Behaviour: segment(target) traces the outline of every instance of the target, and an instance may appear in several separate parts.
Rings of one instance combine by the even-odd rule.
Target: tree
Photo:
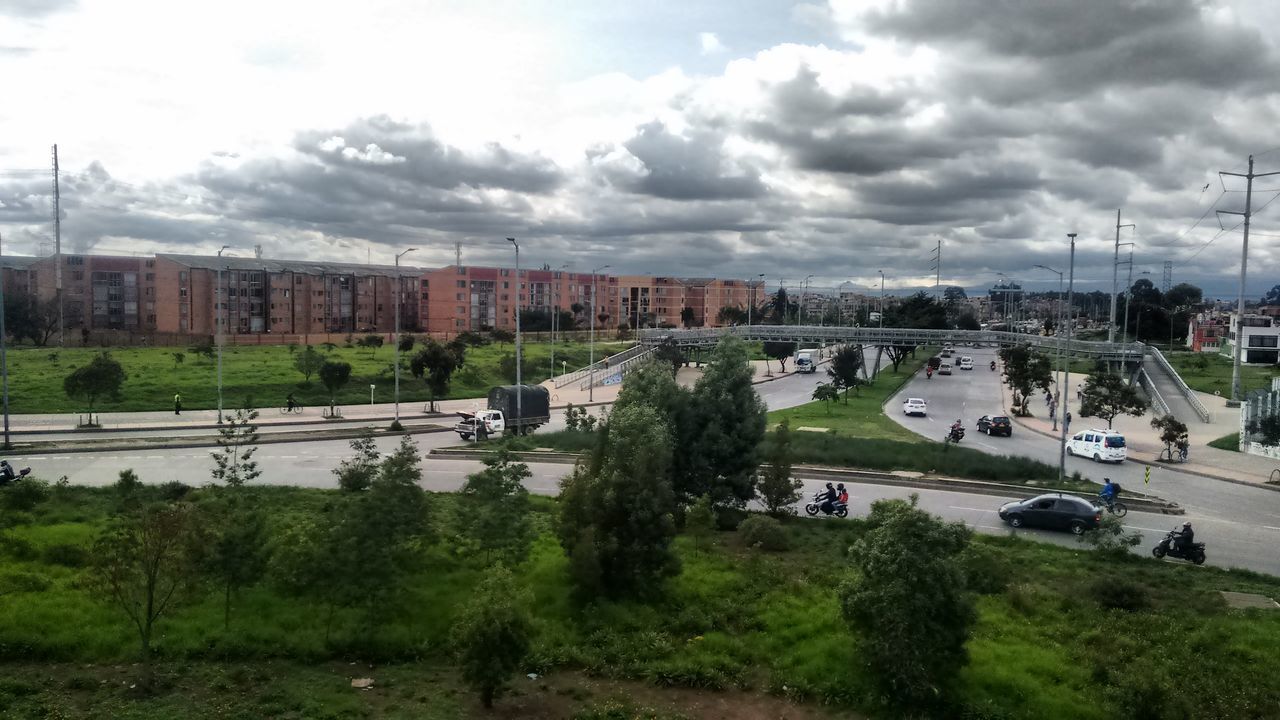
[[[770,320],[774,324],[786,324],[788,318],[795,314],[798,310],[798,305],[794,302],[790,301],[785,289],[780,287],[776,294],[766,305],[769,309]]]
[[[494,329],[490,331],[490,336],[493,341],[501,345],[504,344],[513,343],[515,339],[515,335],[513,331],[502,329]]]
[[[1147,408],[1147,402],[1135,386],[1128,384],[1117,374],[1106,372],[1098,372],[1089,376],[1082,390],[1080,415],[1098,417],[1106,420],[1110,428],[1115,417],[1121,414],[1141,416]]]
[[[679,561],[671,547],[675,534],[675,499],[670,481],[671,437],[665,421],[651,406],[636,404],[615,409],[600,434],[593,457],[562,481],[560,531],[561,543],[569,557],[578,596],[589,598],[598,593],[613,598],[656,595],[662,592],[665,579],[679,573]]]
[[[780,515],[794,513],[793,505],[801,499],[802,481],[791,476],[794,455],[791,445],[789,422],[785,417],[775,429],[766,454],[767,466],[757,483],[757,491],[767,512],[772,515]]]
[[[671,368],[671,374],[674,376],[685,361],[684,353],[674,339],[670,338],[666,338],[655,348],[654,355],[655,359],[662,363],[669,364]]]
[[[1037,387],[1047,392],[1052,382],[1051,363],[1048,357],[1035,351],[1027,344],[1000,349],[999,355],[1004,366],[1003,375],[1013,394],[1013,406],[1018,413],[1024,416],[1029,414],[1025,401]]]
[[[401,353],[406,353],[412,350],[418,339],[413,334],[403,334],[400,338],[398,348]]]
[[[185,354],[182,352],[172,352],[171,355],[173,357],[175,369],[184,362],[185,358]]]
[[[322,383],[330,394],[330,405],[331,411],[336,405],[336,396],[349,381],[352,368],[348,362],[327,360],[319,367],[318,374]]]
[[[893,372],[897,372],[901,363],[909,355],[915,352],[916,346],[912,344],[894,344],[885,346],[885,350],[890,360],[893,367]]]
[[[685,512],[685,531],[694,539],[695,551],[700,552],[703,543],[710,538],[716,528],[716,516],[710,495],[703,495]]]
[[[918,497],[913,494],[909,502],[900,500],[877,500],[867,520],[867,531],[851,553],[859,574],[839,587],[842,615],[862,637],[861,650],[886,695],[906,707],[923,709],[936,705],[967,660],[965,643],[976,616],[957,557],[969,543],[971,532],[961,522],[946,523],[917,507]]]
[[[967,300],[967,294],[963,287],[957,286],[947,286],[943,291],[943,302],[949,306],[953,306]]]
[[[494,700],[501,695],[508,681],[521,667],[530,648],[533,626],[526,609],[531,602],[528,592],[516,585],[511,572],[502,566],[487,572],[453,628],[453,637],[464,682],[479,694],[484,708],[492,708]]]
[[[64,391],[70,398],[84,400],[87,406],[87,412],[92,418],[95,402],[100,398],[105,397],[114,401],[119,401],[121,388],[127,376],[119,362],[113,359],[106,351],[92,358],[89,364],[76,369],[65,378],[63,385]]]
[[[308,344],[300,353],[295,355],[294,360],[295,369],[304,376],[304,385],[310,386],[312,376],[316,373],[324,362],[324,357],[321,353]]]
[[[435,403],[438,398],[448,394],[452,374],[465,363],[465,345],[461,342],[444,345],[430,338],[424,340],[423,347],[411,361],[410,366],[411,374],[415,377],[424,379],[430,394],[430,410],[435,411]]]
[[[839,398],[839,392],[835,386],[829,383],[820,383],[815,388],[812,394],[812,399],[816,401],[823,401],[829,415],[830,412],[830,403],[837,401]]]
[[[209,361],[213,361],[216,356],[216,348],[214,336],[206,336],[194,345],[188,348],[188,351],[195,356],[203,357]]]
[[[370,350],[370,356],[372,357],[376,351],[384,345],[384,338],[380,335],[374,334],[370,334],[361,338],[358,342],[358,346]]]
[[[977,331],[981,329],[981,325],[978,319],[973,312],[967,311],[960,314],[956,322],[956,328],[963,330]]]
[[[503,563],[517,563],[526,558],[534,537],[529,508],[529,494],[523,483],[532,475],[525,463],[517,462],[508,449],[502,447],[497,454],[484,460],[485,469],[468,477],[461,490],[458,522],[462,534],[484,553],[486,562],[492,562],[494,552]]]
[[[759,462],[759,446],[765,435],[767,409],[752,385],[752,374],[745,343],[736,337],[723,337],[711,353],[711,359],[692,390],[689,423],[679,430],[692,439],[686,447],[681,440],[679,470],[674,487],[680,502],[687,503],[708,492],[717,506],[725,505],[742,506],[754,496],[754,481]]]
[[[1141,543],[1143,538],[1142,533],[1138,531],[1126,532],[1125,527],[1117,516],[1103,514],[1098,527],[1087,531],[1076,539],[1080,542],[1086,544],[1099,553],[1110,556],[1114,559],[1128,559],[1130,549]]]
[[[262,474],[256,461],[252,459],[258,448],[257,444],[260,439],[254,421],[258,416],[258,412],[250,407],[236,410],[225,425],[219,428],[218,449],[212,453],[215,465],[212,475],[215,481],[219,481],[230,487],[240,487]]]
[[[768,357],[779,361],[781,372],[785,372],[785,363],[787,359],[793,356],[796,350],[796,343],[792,342],[770,341],[763,342],[763,352]]]
[[[748,320],[748,312],[736,306],[724,306],[719,309],[716,316],[717,324],[722,325],[745,325]]]
[[[94,596],[106,602],[125,614],[138,632],[141,657],[148,685],[151,680],[152,641],[156,623],[184,599],[198,578],[196,549],[199,545],[199,527],[193,506],[179,503],[146,506],[135,512],[118,517],[96,540],[93,547],[94,564],[89,577]]]
[[[331,471],[338,477],[339,489],[348,492],[360,492],[368,489],[379,470],[380,454],[376,445],[376,440],[371,431],[366,430],[361,436],[350,441],[350,446],[355,453],[353,457],[341,461],[338,467]]]
[[[914,294],[898,303],[888,314],[886,321],[886,327],[891,324],[895,327],[925,329],[944,329],[948,328],[946,307],[927,293],[922,291]]]
[[[1280,284],[1276,284],[1262,297],[1260,304],[1265,305],[1275,305],[1280,304]]]
[[[1180,310],[1199,305],[1203,303],[1203,291],[1197,286],[1187,283],[1179,283],[1171,288],[1164,295],[1164,303],[1169,310]]]
[[[847,405],[849,389],[855,389],[862,384],[862,379],[858,374],[863,370],[864,358],[861,345],[850,346],[846,345],[834,353],[827,371],[828,375],[836,386],[844,389],[844,397]]]
[[[681,322],[685,328],[689,328],[693,326],[695,319],[695,311],[690,307],[685,306],[680,313]]]
[[[258,581],[265,572],[269,556],[269,539],[265,517],[258,509],[252,506],[247,498],[237,493],[221,499],[210,512],[213,517],[209,535],[202,550],[201,562],[208,575],[223,588],[224,628],[229,627],[233,602],[239,590]]]

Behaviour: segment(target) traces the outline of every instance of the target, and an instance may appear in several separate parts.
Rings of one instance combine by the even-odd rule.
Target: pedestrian
[[[1078,400],[1082,400],[1082,387],[1078,386],[1077,389],[1077,398]]]
[[[1047,406],[1051,405],[1052,401],[1052,396],[1050,392],[1046,391],[1044,398]]]
[[[1055,417],[1056,407],[1056,403],[1049,403],[1048,415],[1051,422]]]
[[[174,398],[174,409],[175,415],[180,415],[182,407],[180,394],[175,393]]]
[[[1071,421],[1072,416],[1070,411],[1066,411],[1064,418],[1064,429],[1068,429]]]

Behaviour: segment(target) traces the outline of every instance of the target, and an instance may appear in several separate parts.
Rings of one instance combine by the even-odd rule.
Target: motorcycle
[[[29,475],[32,470],[28,467],[20,469],[15,475],[10,467],[7,472],[0,471],[0,487],[22,479]]]
[[[996,364],[993,360],[989,366],[991,371],[995,371],[996,369]]]
[[[1175,537],[1175,531],[1170,531],[1160,543],[1152,549],[1152,554],[1157,558],[1162,558],[1166,556],[1187,560],[1197,565],[1202,565],[1206,561],[1205,543],[1192,543],[1189,549],[1174,548],[1173,542]]]
[[[927,379],[931,379],[933,373],[933,369],[931,368],[927,368],[926,371],[926,377]]]
[[[806,513],[810,516],[816,516],[821,511],[821,507],[823,502],[822,498],[826,491],[818,491],[813,497],[811,501],[805,507]],[[833,500],[831,502],[833,510],[830,514],[843,518],[848,516],[848,504]]]
[[[944,443],[948,442],[957,444],[965,437],[965,431],[963,427],[953,427],[944,439]]]

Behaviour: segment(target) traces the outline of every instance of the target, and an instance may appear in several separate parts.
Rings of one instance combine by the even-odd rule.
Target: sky
[[[1074,265],[1077,288],[1110,289],[1118,208],[1135,276],[1160,284],[1165,261],[1173,262],[1173,282],[1193,282],[1219,298],[1237,293],[1242,237],[1239,214],[1245,206],[1244,180],[1218,171],[1244,172],[1251,153],[1259,173],[1280,171],[1280,4],[1270,0],[780,0],[604,2],[580,0],[219,0],[0,0],[0,232],[6,254],[52,251],[51,145],[59,144],[63,251],[121,254],[165,252],[252,255],[385,263],[409,247],[406,264],[449,265],[460,242],[464,264],[513,264],[508,236],[520,239],[522,265],[629,274],[758,278],[770,285],[852,286],[901,293],[935,284],[933,253],[941,242],[941,283],[977,290],[1008,277],[1034,289],[1056,289],[1059,276],[1036,265],[1069,272],[1069,233],[1078,233]],[[1256,298],[1279,281],[1280,175],[1255,180],[1247,296]]]

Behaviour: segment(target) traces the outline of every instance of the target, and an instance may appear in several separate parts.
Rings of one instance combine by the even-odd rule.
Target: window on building
[[[456,287],[463,289],[464,289],[468,286],[467,285],[466,281],[462,280],[458,280],[457,282],[456,280]]]
[[[145,280],[148,281],[154,281],[155,277],[155,273],[146,273],[145,276]]]
[[[1267,336],[1257,335],[1250,335],[1248,347],[1265,348],[1277,348],[1280,340],[1280,336],[1271,335]]]
[[[465,294],[461,293],[457,293],[459,294],[456,294],[456,300],[459,301],[463,301],[465,298]]]
[[[188,273],[185,271],[179,271],[179,279],[180,283],[185,284],[188,279]]]
[[[463,306],[457,306],[457,313],[462,314],[466,313],[466,308]]]
[[[84,258],[79,256],[67,256],[66,261],[67,266],[82,266],[84,263]]]
[[[188,289],[184,287],[179,288],[179,298],[187,298],[188,294]]]

